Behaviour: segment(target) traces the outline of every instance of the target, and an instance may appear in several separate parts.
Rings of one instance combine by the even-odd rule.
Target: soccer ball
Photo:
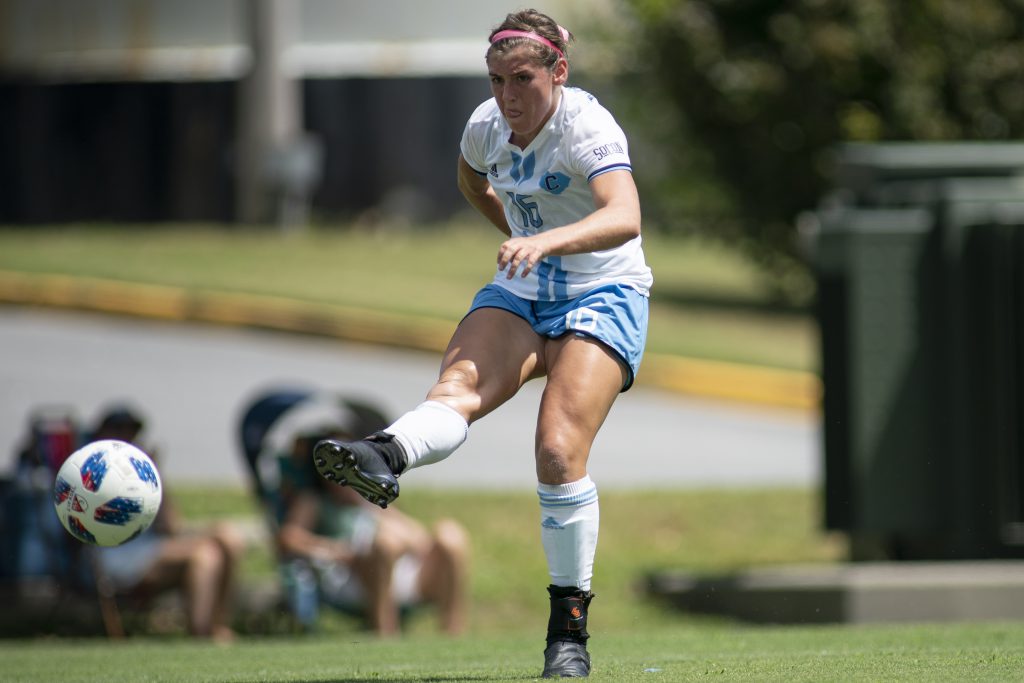
[[[101,546],[118,546],[136,537],[151,525],[159,509],[162,498],[162,487],[158,471],[150,457],[133,445],[119,440],[102,440],[87,444],[68,457],[59,470],[54,485],[54,505],[60,522],[71,535],[83,542]]]

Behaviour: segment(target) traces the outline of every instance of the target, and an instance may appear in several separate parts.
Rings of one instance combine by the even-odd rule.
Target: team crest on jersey
[[[540,182],[540,187],[554,195],[558,195],[568,188],[572,178],[561,172],[547,173]]]

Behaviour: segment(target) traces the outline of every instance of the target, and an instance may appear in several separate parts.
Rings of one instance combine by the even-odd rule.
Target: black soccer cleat
[[[321,476],[330,481],[353,489],[366,500],[384,509],[399,496],[399,486],[396,474],[388,462],[396,459],[396,450],[402,462],[400,467],[404,470],[404,456],[390,434],[378,433],[364,440],[349,442],[334,440],[324,440],[317,443],[313,450],[314,465]]]
[[[591,667],[589,654],[584,643],[575,641],[554,641],[545,649],[544,654],[545,661],[542,678],[559,678],[588,677]]]
[[[550,614],[547,633],[547,646],[544,652],[545,662],[542,678],[558,678],[585,677],[589,676],[591,665],[586,643],[589,638],[587,627],[589,606],[594,596],[592,592],[573,587],[565,587],[550,585],[548,589],[550,600]]]

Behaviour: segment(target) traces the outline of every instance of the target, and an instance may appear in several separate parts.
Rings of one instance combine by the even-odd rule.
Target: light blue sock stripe
[[[537,491],[538,495],[541,499],[549,499],[554,500],[571,498],[575,496],[590,495],[596,495],[597,491],[596,485],[592,484],[589,487],[567,492],[552,492],[540,490]]]
[[[596,487],[587,491],[565,495],[558,495],[539,493],[540,505],[544,507],[556,508],[563,507],[581,507],[598,501],[598,495]]]

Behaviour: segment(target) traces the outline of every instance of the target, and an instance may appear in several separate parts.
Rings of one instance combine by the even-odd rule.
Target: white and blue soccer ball
[[[116,546],[127,542],[139,535],[151,525],[159,509],[162,499],[162,485],[157,468],[150,457],[134,445],[119,440],[101,440],[87,444],[70,455],[58,471],[54,485],[54,504],[60,522],[71,535],[82,542],[102,546]]]

